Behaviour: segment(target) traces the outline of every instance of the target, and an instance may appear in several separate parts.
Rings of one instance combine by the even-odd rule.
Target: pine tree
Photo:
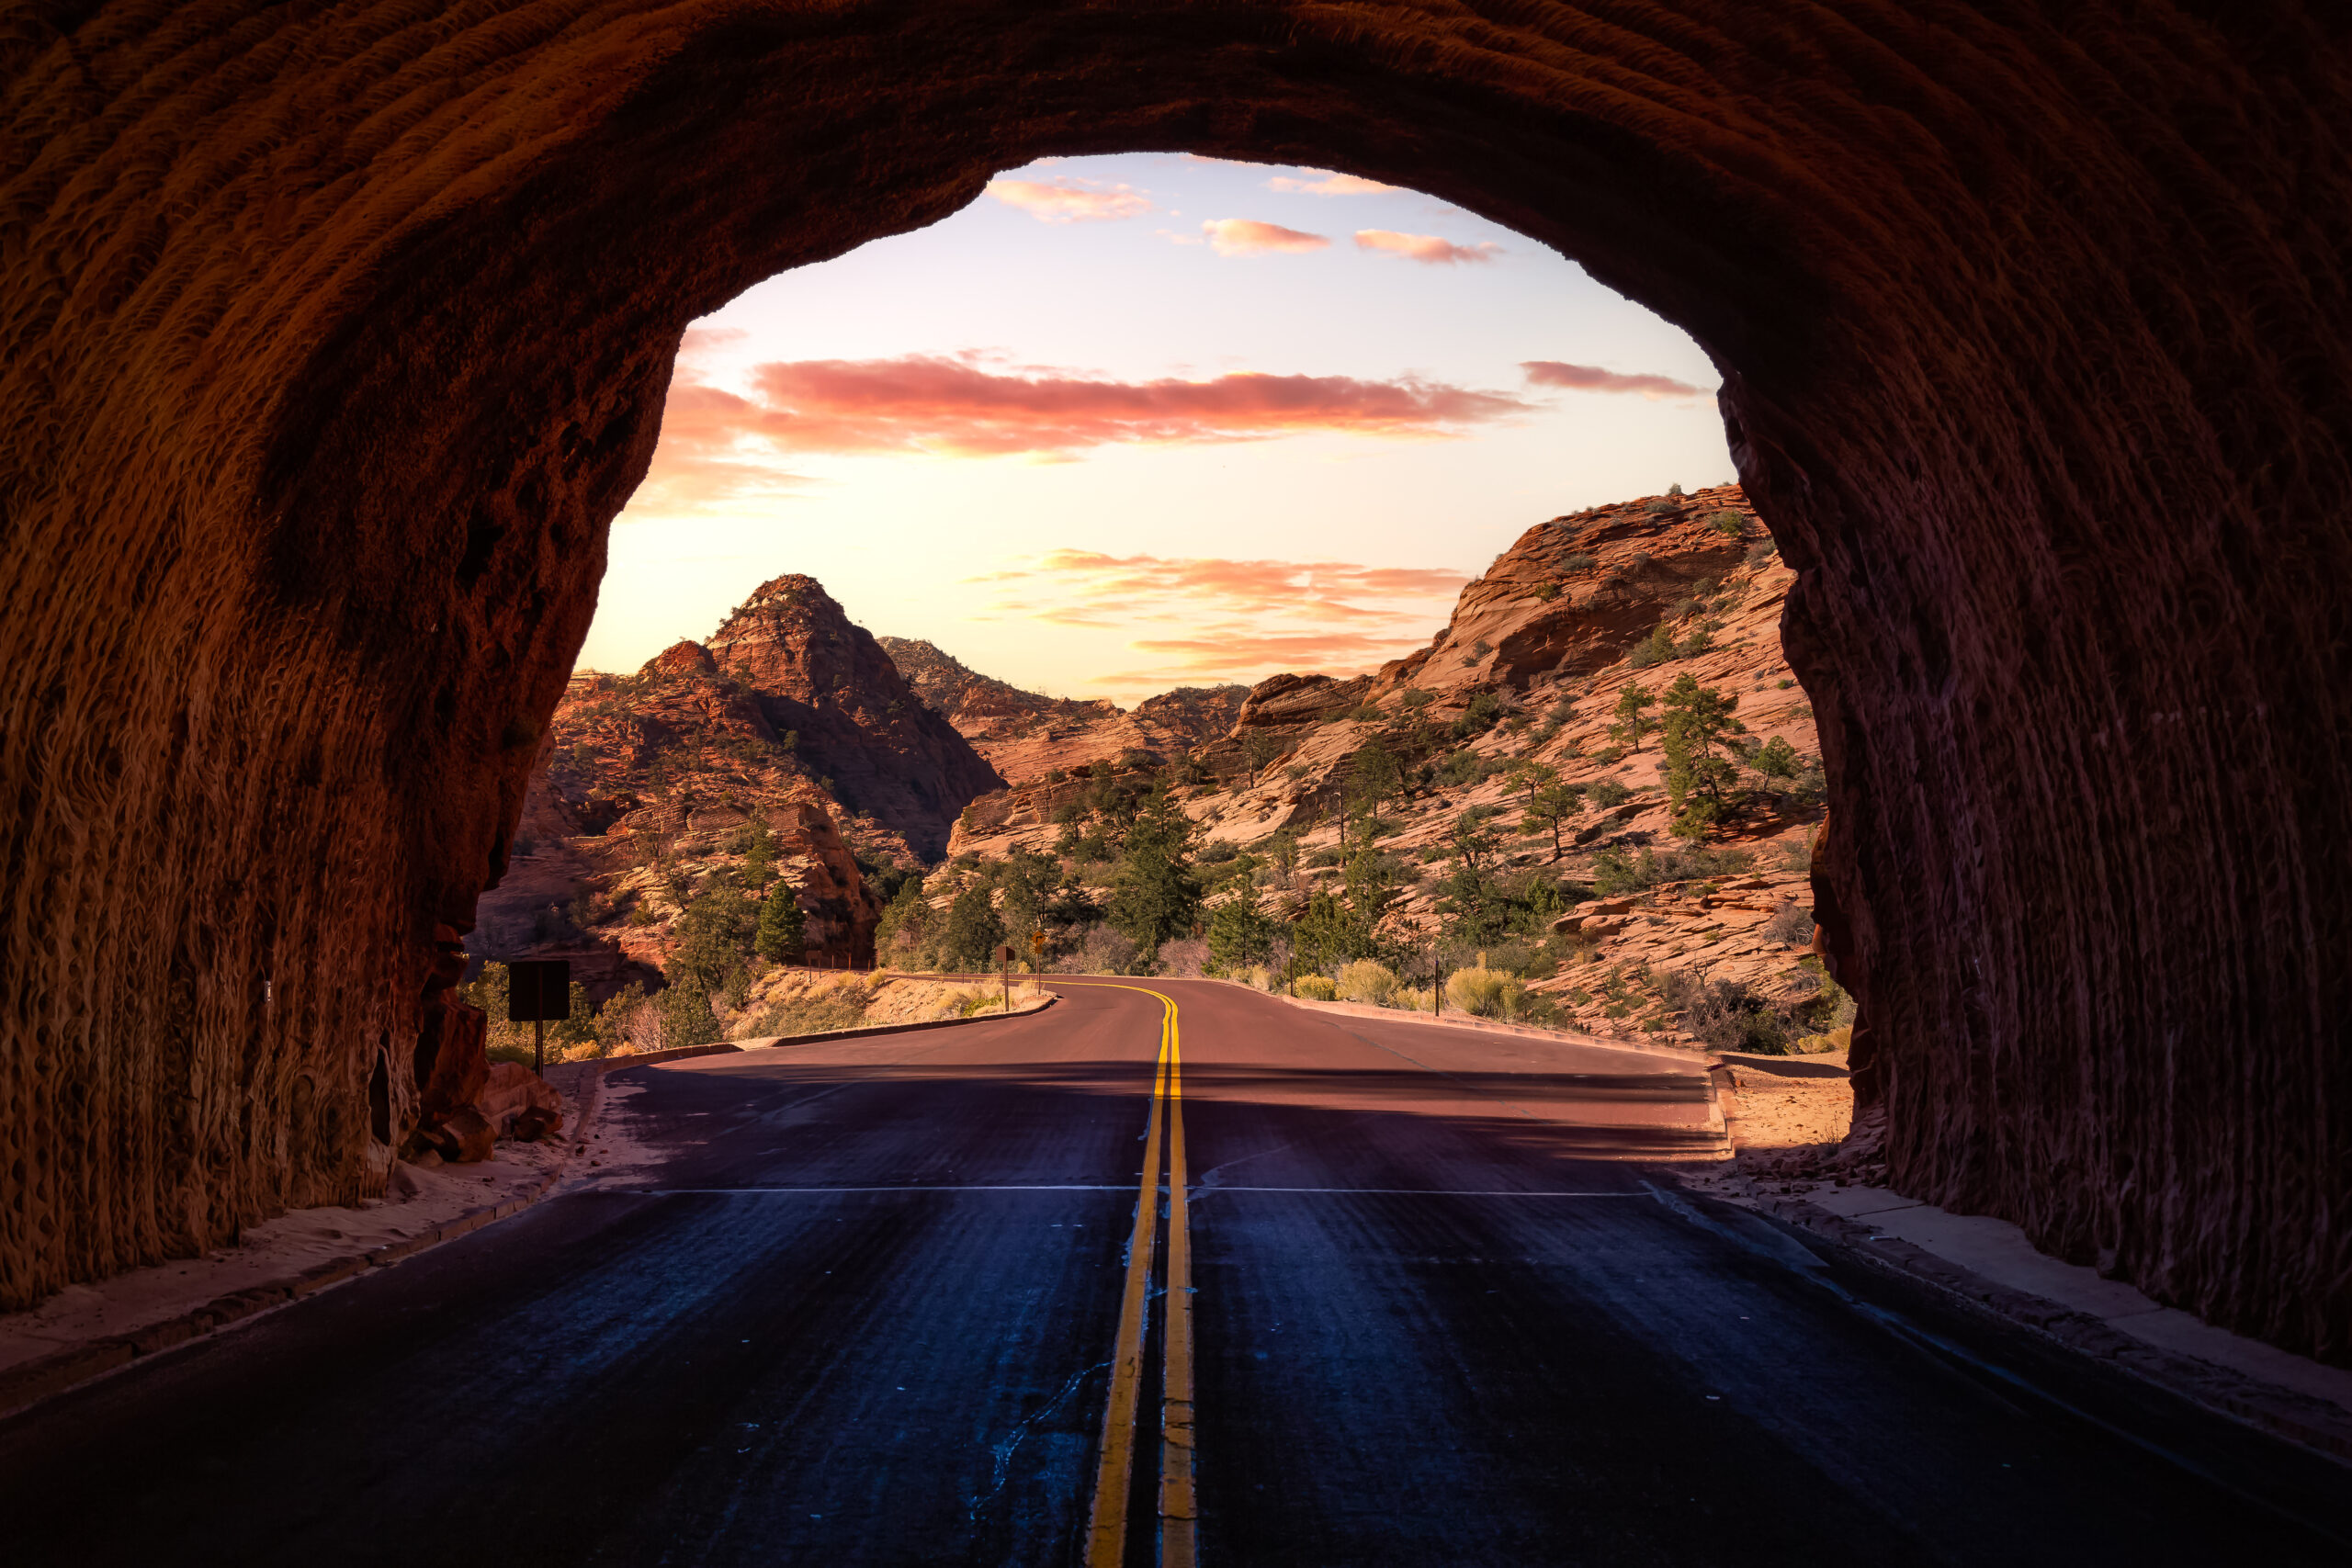
[[[1200,887],[1191,862],[1193,826],[1162,783],[1145,798],[1129,830],[1109,910],[1110,922],[1143,949],[1156,949],[1162,942],[1189,933],[1199,914]]]
[[[1267,960],[1270,955],[1273,924],[1261,909],[1253,892],[1247,889],[1210,908],[1206,935],[1212,962],[1220,969],[1228,972]]]
[[[1642,736],[1657,726],[1657,721],[1648,718],[1644,711],[1657,702],[1656,696],[1638,682],[1629,681],[1622,692],[1613,712],[1619,722],[1609,729],[1611,736],[1625,742],[1633,751],[1639,753]]]
[[[1688,672],[1679,677],[1665,695],[1661,739],[1668,795],[1675,814],[1669,829],[1679,837],[1699,839],[1739,804],[1736,764],[1724,754],[1725,736],[1744,732],[1745,727],[1732,715],[1737,698],[1702,685]]]
[[[995,948],[1004,940],[1003,926],[991,899],[989,885],[978,879],[959,892],[950,907],[943,945],[942,962],[956,970],[985,970],[993,966]]]
[[[1548,830],[1554,845],[1553,861],[1559,861],[1563,852],[1561,831],[1564,824],[1580,815],[1584,807],[1583,792],[1578,786],[1552,783],[1532,793],[1521,830],[1523,835],[1536,836]]]
[[[670,985],[654,998],[662,1028],[662,1047],[666,1049],[716,1043],[722,1039],[723,1032],[710,1006],[707,991],[692,982]]]
[[[761,958],[776,963],[790,963],[801,957],[805,942],[805,919],[793,886],[787,882],[777,885],[763,904],[754,936],[754,950]]]

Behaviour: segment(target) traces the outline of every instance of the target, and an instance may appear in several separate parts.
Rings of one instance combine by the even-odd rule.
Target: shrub
[[[1504,1018],[1514,1016],[1525,993],[1520,980],[1505,972],[1482,966],[1457,970],[1447,978],[1446,992],[1448,1002],[1459,1010],[1481,1017]]]
[[[1752,547],[1744,558],[1744,565],[1752,570],[1758,568],[1769,561],[1777,554],[1777,545],[1768,539]]]
[[[1629,651],[1626,657],[1628,666],[1634,669],[1645,669],[1676,657],[1678,646],[1668,623],[1662,620],[1645,639]]]
[[[1564,558],[1562,564],[1564,570],[1583,570],[1591,569],[1598,564],[1598,558],[1590,554],[1576,553]]]
[[[1134,973],[1139,954],[1136,943],[1114,927],[1102,924],[1090,928],[1079,946],[1078,962],[1081,973],[1125,975]]]
[[[1592,806],[1602,810],[1612,809],[1623,805],[1632,797],[1633,791],[1615,780],[1604,779],[1592,784],[1586,788],[1586,797]]]
[[[1533,598],[1542,603],[1550,603],[1557,598],[1561,591],[1561,586],[1558,582],[1547,580],[1537,584],[1532,592]]]
[[[1745,533],[1746,517],[1736,510],[1724,510],[1713,513],[1708,520],[1711,526],[1716,531],[1731,537],[1738,537]]]
[[[1493,644],[1481,637],[1474,644],[1472,654],[1474,658],[1483,659],[1493,651]]]
[[[1661,977],[1658,990],[1668,1008],[1684,1012],[1682,1029],[1714,1049],[1769,1055],[1790,1054],[1794,1037],[1788,1016],[1742,983],[1722,980],[1709,985],[1687,972],[1672,972]]]
[[[1341,864],[1344,857],[1336,846],[1325,846],[1309,852],[1306,863],[1311,867],[1328,867]]]
[[[1204,973],[1209,956],[1209,943],[1203,939],[1188,937],[1164,942],[1156,952],[1154,968],[1159,975],[1170,977],[1198,977]]]
[[[1652,498],[1642,504],[1645,513],[1656,515],[1678,514],[1681,508],[1677,501],[1664,497]]]
[[[796,1036],[856,1027],[862,1023],[872,997],[871,987],[851,979],[832,986],[810,987],[773,1004],[758,1015],[740,1023],[730,1032],[737,1040],[778,1036]]]
[[[1338,998],[1385,1007],[1393,1005],[1400,978],[1391,970],[1375,961],[1365,959],[1350,963],[1340,971],[1335,983]]]
[[[1792,945],[1810,942],[1815,924],[1808,911],[1791,902],[1782,904],[1769,919],[1764,929],[1766,936],[1775,942]]]
[[[1329,977],[1318,975],[1306,975],[1295,977],[1292,987],[1299,997],[1320,1000],[1336,1000],[1336,984]]]

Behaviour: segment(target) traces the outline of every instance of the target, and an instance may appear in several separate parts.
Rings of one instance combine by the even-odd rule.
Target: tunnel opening
[[[74,1077],[101,1119],[142,1121],[134,1058],[213,1099],[254,1086],[259,1120],[288,1124],[292,1062],[315,1061],[318,1095],[356,1109],[376,1028],[427,1032],[438,926],[462,931],[500,874],[539,734],[592,615],[608,521],[644,472],[683,326],[755,279],[946,215],[1000,169],[1046,156],[1150,148],[1322,166],[1431,193],[1553,246],[1690,333],[1724,371],[1721,404],[1742,481],[1799,574],[1785,636],[1817,706],[1833,803],[1820,898],[1870,1026],[1894,1184],[1958,1210],[1993,1213],[2215,1322],[2340,1362],[2352,1316],[2345,952],[2352,942],[2342,596],[2351,322],[2333,270],[2351,208],[2335,41],[2314,8],[2243,19],[2093,5],[2056,19],[1853,2],[1795,22],[1717,6],[1493,9],[974,6],[948,17],[882,4],[783,18],[738,7],[549,7],[544,29],[340,15],[281,20],[305,49],[238,53],[232,13],[170,39],[31,21],[5,58],[18,102],[69,104],[91,133],[5,175],[28,220],[5,244],[31,307],[7,318],[10,403],[52,412],[9,437],[14,597],[5,667],[11,729],[45,739],[2,760],[12,863],[50,897],[6,917],[13,969],[41,974],[101,930],[136,961],[85,994],[28,986],[9,1001],[8,1117],[29,1128]],[[48,1142],[0,1210],[0,1297],[20,1306],[67,1281],[196,1247],[300,1191],[357,1192],[363,1142],[302,1152],[306,1172],[191,1147],[127,1173],[94,1141]],[[133,973],[252,974],[261,905],[287,912],[274,973],[317,1004],[294,1039],[213,1008],[165,1021]],[[141,103],[175,147],[164,157],[106,115],[153,65],[206,62]],[[244,153],[288,91],[313,106],[284,152]]]

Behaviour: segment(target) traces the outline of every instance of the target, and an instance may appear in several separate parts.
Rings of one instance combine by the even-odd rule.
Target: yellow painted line
[[[1167,1074],[1170,1111],[1170,1227],[1162,1414],[1161,1534],[1160,1568],[1194,1568],[1197,1517],[1194,1474],[1193,1293],[1187,1213],[1187,1170],[1183,1142],[1180,1051],[1173,1002],[1168,1017]]]
[[[1115,987],[1154,996],[1163,1002],[1163,1013],[1135,1225],[1130,1241],[1127,1274],[1100,1446],[1097,1474],[1089,1521],[1087,1568],[1122,1568],[1127,1530],[1127,1505],[1132,1484],[1143,1370],[1143,1343],[1158,1222],[1162,1115],[1174,1045],[1175,1003],[1164,995],[1135,987]]]

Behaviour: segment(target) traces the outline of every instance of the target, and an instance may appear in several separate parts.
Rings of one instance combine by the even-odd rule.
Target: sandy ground
[[[332,1206],[295,1211],[246,1229],[235,1245],[65,1289],[30,1310],[0,1316],[0,1370],[15,1366],[96,1338],[136,1333],[240,1291],[287,1280],[311,1266],[401,1240],[451,1221],[471,1209],[500,1203],[536,1189],[569,1144],[500,1144],[495,1158],[480,1164],[422,1169],[403,1165],[395,1168],[395,1195],[349,1207]]]
[[[1841,1053],[1783,1059],[1725,1055],[1730,1084],[1721,1089],[1727,1117],[1736,1120],[1735,1137],[1740,1153],[1763,1155],[1834,1146],[1845,1137],[1852,1122],[1852,1094]]]

